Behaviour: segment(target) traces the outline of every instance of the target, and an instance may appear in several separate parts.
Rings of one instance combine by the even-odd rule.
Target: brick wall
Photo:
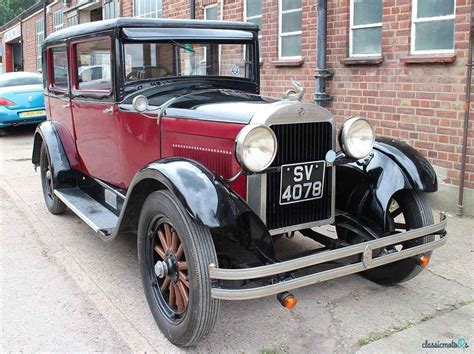
[[[455,185],[459,183],[459,177],[463,115],[463,108],[471,0],[457,0],[456,9],[455,60],[449,63],[406,63],[410,48],[410,37],[412,0],[384,0],[382,44],[383,61],[374,65],[348,63],[342,60],[348,56],[349,0],[330,0],[328,4],[328,34],[327,53],[328,67],[335,71],[335,76],[328,81],[328,92],[334,99],[327,105],[339,124],[349,116],[360,115],[368,117],[376,127],[378,134],[405,140],[424,154],[437,169],[443,182]],[[262,93],[273,96],[281,96],[290,86],[290,77],[302,82],[306,89],[305,100],[312,101],[315,93],[316,43],[317,22],[316,0],[303,0],[302,37],[302,62],[287,62],[278,60],[278,0],[263,0],[263,19],[261,57],[261,71]],[[25,70],[36,71],[36,20],[42,18],[40,14],[23,23]],[[169,18],[190,18],[189,0],[163,0],[163,16]],[[223,16],[224,20],[243,20],[243,0],[224,0],[225,4]],[[470,129],[468,147],[466,187],[474,189],[474,129]],[[221,0],[196,0],[196,18],[203,19],[203,6],[218,3],[218,16],[221,17]],[[121,16],[133,16],[133,0],[121,0]],[[48,21],[48,32],[52,32],[52,13],[63,5],[63,1],[52,6]]]

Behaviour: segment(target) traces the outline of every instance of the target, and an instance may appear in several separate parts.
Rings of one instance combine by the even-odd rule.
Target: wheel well
[[[138,223],[141,210],[143,204],[148,196],[154,191],[166,189],[165,185],[159,181],[153,178],[149,178],[141,181],[134,186],[128,199],[122,220],[119,228],[119,232],[123,232],[125,231],[132,232],[136,232],[138,228]]]
[[[32,163],[36,166],[38,166],[40,161],[40,157],[41,147],[43,143],[43,139],[41,135],[42,134],[36,133],[34,139],[32,157]]]

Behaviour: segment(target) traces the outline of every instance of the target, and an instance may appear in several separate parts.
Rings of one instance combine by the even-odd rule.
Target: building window
[[[381,55],[382,21],[382,0],[351,0],[350,5],[350,56],[368,56]]]
[[[302,6],[302,0],[279,0],[279,58],[289,59],[294,58],[301,58],[301,42],[302,32],[301,28]]]
[[[439,53],[452,53],[454,50],[455,11],[455,0],[413,0],[412,31],[411,52],[416,54]]]
[[[53,13],[53,30],[56,31],[57,31],[63,28],[63,18],[64,18],[62,9]]]
[[[259,46],[261,49],[262,29],[262,0],[245,0],[244,5],[244,20],[247,22],[251,22],[256,24],[259,26],[260,30],[258,37],[259,42]]]
[[[217,4],[213,4],[204,7],[204,19],[207,20],[213,21],[218,20],[218,15]]]
[[[36,21],[36,46],[37,66],[37,70],[41,72],[42,66],[42,45],[44,41],[44,21],[43,19]]]
[[[119,0],[104,0],[103,13],[103,19],[111,19],[115,18],[120,17],[120,4]]]
[[[68,27],[70,27],[78,24],[79,23],[78,20],[78,16],[79,15],[75,14],[73,15],[69,17],[68,16],[67,23]]]
[[[134,17],[153,18],[158,18],[162,17],[162,10],[163,4],[162,0],[134,0]]]

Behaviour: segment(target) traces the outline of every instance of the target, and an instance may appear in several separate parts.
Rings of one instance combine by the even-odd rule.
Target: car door
[[[72,168],[79,169],[80,167],[76,152],[74,127],[72,114],[70,104],[69,66],[68,50],[66,45],[60,45],[47,48],[46,53],[47,73],[45,78],[47,83],[45,93],[45,105],[48,112],[48,116],[53,120],[64,147],[67,156]]]
[[[110,37],[97,37],[77,42],[73,42],[71,46],[72,94],[71,104],[76,134],[76,143],[83,173],[120,187],[124,187],[117,139],[116,114],[116,109],[114,101],[112,60],[113,50],[112,46],[113,42]]]

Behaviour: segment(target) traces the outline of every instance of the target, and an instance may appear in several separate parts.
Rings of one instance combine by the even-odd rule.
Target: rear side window
[[[68,71],[67,52],[65,47],[63,48],[52,48],[52,65],[49,70],[51,70],[51,85],[53,89],[64,91],[68,90]]]
[[[101,39],[88,42],[79,43],[75,46],[76,50],[76,60],[77,66],[76,79],[76,88],[80,90],[99,91],[105,91],[110,92],[112,88],[111,65],[111,41],[108,39]]]

